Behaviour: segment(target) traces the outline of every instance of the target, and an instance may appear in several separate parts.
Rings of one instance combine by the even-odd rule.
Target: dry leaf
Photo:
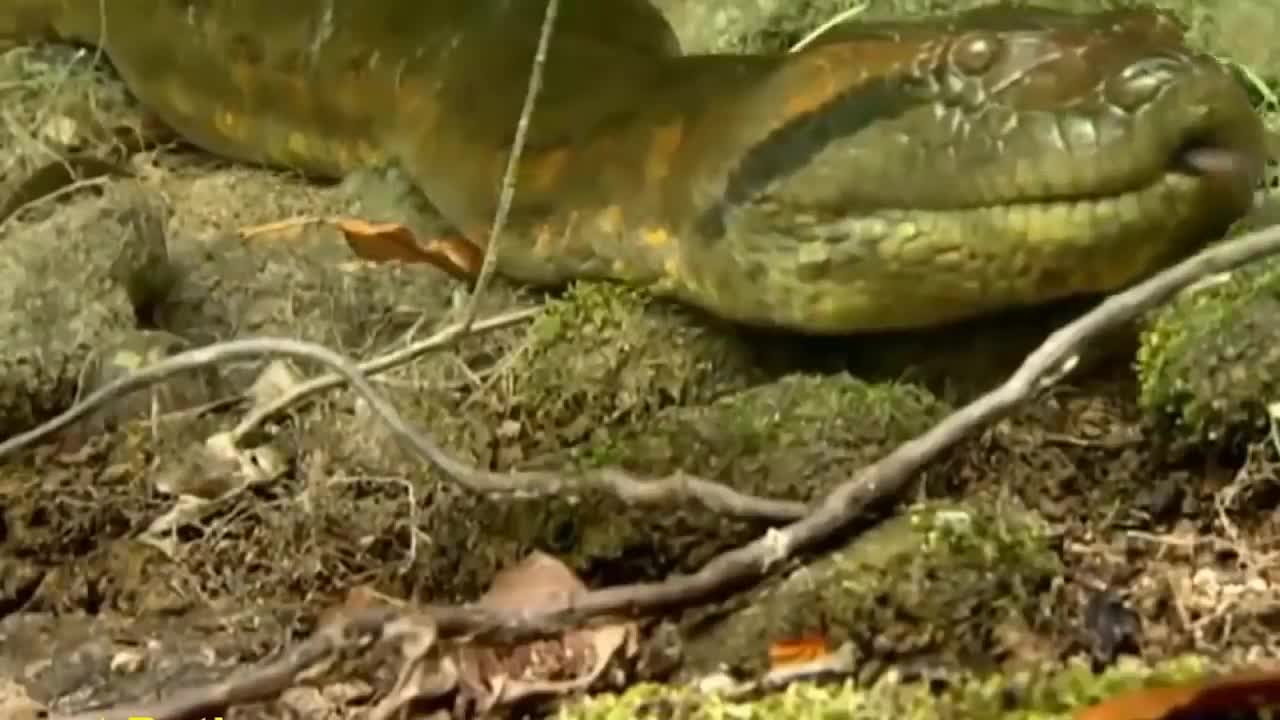
[[[455,715],[482,716],[495,708],[533,697],[558,696],[590,687],[609,667],[616,656],[635,652],[636,625],[630,621],[570,630],[557,637],[509,645],[463,641],[444,646],[441,654],[428,653],[434,646],[434,624],[427,633],[409,621],[396,621],[408,631],[398,641],[401,655],[396,684],[369,714],[371,718],[388,719],[414,701],[439,698],[455,690]],[[476,605],[509,613],[544,612],[564,608],[589,589],[561,560],[536,551],[519,563],[496,574],[491,586]],[[324,613],[326,618],[338,617],[354,610],[388,604],[403,608],[407,605],[364,586],[353,588],[342,603]],[[383,639],[398,635],[388,628]]]
[[[490,588],[478,602],[481,607],[497,610],[525,610],[545,612],[553,612],[564,608],[576,596],[586,592],[587,588],[571,569],[555,557],[541,552],[533,552],[521,562],[496,573]]]
[[[1280,670],[1244,672],[1201,682],[1133,691],[1121,694],[1078,712],[1073,720],[1185,720],[1231,716],[1250,717],[1262,717],[1264,709],[1274,711],[1280,708]]]
[[[430,264],[461,280],[473,281],[478,274],[483,260],[483,251],[459,234],[444,235],[421,242],[409,227],[399,223],[375,223],[353,218],[339,218],[332,221],[335,227],[342,232],[353,252],[362,259],[377,262],[393,261]]]
[[[362,260],[379,263],[388,262],[423,263],[431,265],[460,280],[471,282],[478,276],[485,255],[480,248],[459,234],[448,234],[421,241],[409,226],[393,222],[373,222],[359,218],[339,217],[330,218],[298,217],[242,228],[238,233],[241,239],[249,239],[263,235],[295,235],[302,229],[317,224],[327,224],[340,231],[354,254]]]
[[[383,632],[383,642],[391,641],[396,644],[400,655],[399,668],[395,682],[385,697],[369,710],[368,720],[389,720],[394,717],[406,717],[408,708],[415,702],[433,700],[452,692],[457,687],[457,673],[451,661],[446,660],[438,663],[432,662],[438,634],[438,629],[433,619],[423,614],[412,614],[397,619],[386,626]]]
[[[830,648],[824,635],[810,635],[796,638],[777,641],[771,644],[768,649],[770,666],[775,668],[782,665],[791,665],[811,662],[829,654]]]
[[[560,695],[589,687],[608,667],[611,660],[635,637],[636,629],[633,623],[617,623],[567,631],[562,636],[509,646],[476,643],[459,647],[455,655],[459,672],[460,699],[473,702],[481,712],[534,696]],[[589,589],[562,561],[544,553],[535,552],[516,565],[497,573],[490,588],[477,604],[486,608],[508,612],[545,612],[563,609]]]
[[[202,444],[194,444],[183,454],[174,458],[168,465],[156,471],[153,486],[160,492],[177,496],[172,507],[153,521],[136,540],[157,548],[170,557],[176,550],[176,530],[183,525],[197,523],[224,508],[232,500],[255,486],[275,480],[288,469],[284,454],[269,444],[243,449],[235,447],[226,433],[217,433]]]
[[[760,678],[760,686],[767,688],[779,688],[798,681],[816,679],[822,677],[849,677],[855,673],[857,666],[853,644],[847,641],[834,651],[830,650],[825,637],[811,637],[785,643],[786,649],[780,648],[778,642],[770,647],[771,668]]]

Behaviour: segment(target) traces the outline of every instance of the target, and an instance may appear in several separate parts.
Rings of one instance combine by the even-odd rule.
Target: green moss
[[[1029,672],[984,676],[960,672],[950,677],[947,688],[938,692],[919,683],[905,682],[891,672],[870,686],[847,683],[821,686],[802,682],[755,700],[735,701],[691,689],[649,685],[635,686],[622,695],[601,695],[567,707],[559,713],[560,720],[658,720],[780,720],[817,718],[835,720],[879,720],[890,717],[906,720],[930,720],[946,718],[978,718],[994,720],[1069,720],[1075,710],[1127,690],[1181,682],[1205,676],[1207,663],[1200,658],[1188,656],[1149,666],[1126,660],[1098,675],[1078,661],[1052,672]]]
[[[1256,263],[1225,278],[1208,278],[1204,288],[1185,294],[1155,313],[1142,338],[1136,364],[1141,384],[1140,403],[1175,443],[1227,444],[1258,435],[1271,422],[1268,406],[1280,398],[1280,324],[1276,312],[1280,305],[1280,264],[1273,262]],[[1280,150],[1275,129],[1280,128],[1280,108],[1276,104],[1278,78],[1273,69],[1259,65],[1237,66],[1253,94],[1270,132],[1271,162],[1265,175],[1266,196],[1261,206],[1232,229],[1234,234],[1280,222],[1280,167],[1274,160]],[[1240,17],[1219,15],[1185,2],[1193,28],[1211,35],[1220,23],[1243,29],[1253,24],[1261,27],[1280,22],[1280,16],[1272,7],[1247,9],[1248,3],[1241,4]],[[1274,52],[1273,33],[1236,33],[1229,34],[1235,52],[1225,54],[1256,62]]]
[[[1254,265],[1193,293],[1186,294],[1156,313],[1143,335],[1136,365],[1141,384],[1140,403],[1178,441],[1225,443],[1266,428],[1268,420],[1267,406],[1280,397],[1280,266],[1273,262]]]
[[[743,490],[781,497],[813,498],[905,440],[923,432],[946,413],[949,408],[917,386],[890,383],[872,384],[842,373],[827,376],[795,374],[698,406],[670,408],[639,427],[628,428],[576,449],[572,454],[579,465],[614,464],[653,476],[680,470],[703,475]]]
[[[724,666],[755,674],[764,669],[766,641],[819,633],[836,646],[850,641],[855,649],[885,663],[926,653],[950,668],[1002,662],[1007,651],[999,639],[1001,628],[1030,625],[1037,610],[1039,592],[1062,570],[1058,559],[1049,546],[1044,526],[1038,517],[1010,501],[957,504],[926,504],[890,519],[863,534],[843,548],[820,559],[777,584],[742,601],[746,607],[688,640],[687,656],[690,667],[699,671]]]
[[[619,466],[641,477],[661,477],[681,470],[761,496],[806,500],[820,495],[904,440],[924,431],[948,410],[925,391],[907,385],[872,385],[845,375],[824,377],[795,375],[745,390],[706,404],[667,408],[639,425],[598,430],[592,441],[544,456],[539,466],[570,472],[584,472],[600,466]],[[613,577],[656,579],[671,571],[692,571],[718,553],[758,535],[764,528],[758,524],[728,520],[682,500],[663,508],[630,508],[604,492],[588,491],[571,498],[503,499],[482,513],[497,535],[556,553],[577,570],[595,578],[594,571],[605,566]]]
[[[448,384],[432,375],[420,385],[429,389],[397,398],[402,411],[465,460],[480,467],[547,471],[569,475],[616,464],[644,479],[684,471],[770,498],[809,499],[843,480],[902,441],[925,430],[949,409],[926,392],[910,385],[865,383],[846,375],[795,375],[772,381],[754,362],[754,346],[742,335],[691,316],[693,312],[618,284],[577,284],[528,327],[473,339],[459,349],[469,368],[495,367],[479,384],[464,383],[465,393],[438,389]],[[441,485],[418,522],[440,547],[423,556],[419,577],[451,585],[463,585],[459,578],[478,578],[536,548],[558,555],[593,585],[659,579],[669,573],[695,570],[714,555],[759,535],[762,524],[730,520],[682,500],[663,507],[628,507],[607,493],[591,490],[548,497],[481,497]],[[437,373],[451,372],[448,364],[434,362],[423,366]]]
[[[511,401],[502,420],[518,428],[526,458],[584,441],[597,442],[615,428],[644,421],[666,407],[702,403],[762,379],[748,349],[734,333],[691,318],[692,310],[653,298],[646,292],[616,283],[576,283],[565,296],[557,300],[530,326],[527,347],[510,373]]]

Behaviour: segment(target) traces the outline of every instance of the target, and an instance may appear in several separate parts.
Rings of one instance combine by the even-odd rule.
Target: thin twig
[[[55,190],[31,199],[23,203],[4,216],[0,218],[0,235],[7,231],[9,223],[14,221],[22,215],[40,205],[46,204],[88,188],[106,185],[112,178],[105,176],[99,176],[75,180]]]
[[[368,404],[408,451],[434,466],[458,484],[474,492],[513,495],[567,495],[593,488],[604,490],[632,505],[675,503],[684,500],[693,500],[726,517],[772,521],[789,521],[803,516],[807,509],[804,503],[751,496],[716,483],[679,472],[657,480],[642,480],[616,469],[594,470],[576,478],[548,472],[494,472],[472,467],[438,445],[431,437],[411,426],[377,390],[354,362],[322,345],[288,338],[261,337],[226,341],[179,353],[109,383],[59,415],[35,428],[0,442],[0,459],[67,427],[108,402],[181,373],[240,359],[268,355],[284,355],[324,364],[343,377]]]
[[[247,435],[255,430],[268,419],[324,391],[343,384],[346,378],[338,374],[330,373],[298,384],[273,401],[251,411],[231,433],[232,442],[239,445]],[[445,347],[464,332],[464,325],[460,322],[448,326],[429,337],[401,349],[364,362],[358,365],[359,370],[369,377],[408,362],[428,352]],[[468,334],[475,334],[510,326],[531,319],[539,312],[541,308],[528,308],[502,314],[473,323]]]
[[[788,53],[796,53],[807,47],[836,25],[843,23],[864,12],[868,7],[870,3],[864,2],[846,9],[838,13],[811,31],[788,49]]]
[[[501,233],[506,223],[514,195],[519,164],[525,144],[531,117],[540,91],[547,52],[558,12],[558,0],[548,0],[541,29],[537,48],[530,72],[525,96],[502,180],[498,204],[491,227],[482,265],[461,322],[462,334],[470,327],[478,313],[479,303],[497,267]]]
[[[404,614],[386,606],[336,616],[334,621],[323,624],[306,639],[276,657],[246,668],[223,681],[182,689],[161,700],[148,703],[122,703],[108,708],[86,711],[62,720],[128,720],[145,717],[157,720],[191,720],[221,716],[231,706],[271,700],[316,672],[338,664],[344,657],[353,656],[378,644],[385,638],[386,630]]]

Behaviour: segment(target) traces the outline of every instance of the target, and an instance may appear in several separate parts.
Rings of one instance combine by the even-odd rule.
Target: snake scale
[[[661,14],[644,0],[562,0],[499,259],[498,271],[517,281],[550,286],[581,278],[614,280],[646,287],[730,321],[824,335],[934,326],[1004,308],[1113,290],[1139,279],[1213,238],[1248,209],[1263,154],[1262,125],[1241,85],[1222,63],[1189,47],[1174,20],[1152,9],[1127,9],[1076,15],[1046,9],[993,7],[924,20],[839,25],[800,53],[766,55],[683,55]],[[225,157],[335,177],[370,164],[397,163],[454,229],[481,247],[487,238],[546,3],[516,0],[8,0],[0,10],[0,39],[58,38],[100,46],[142,104],[193,144]]]

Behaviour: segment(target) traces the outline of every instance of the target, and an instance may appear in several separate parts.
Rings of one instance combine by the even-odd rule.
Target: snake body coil
[[[998,7],[924,21],[841,26],[801,53],[773,56],[681,56],[663,18],[643,0],[562,0],[539,104],[535,111],[498,270],[514,279],[545,285],[592,277],[643,285],[732,321],[824,334],[937,325],[993,310],[1120,288],[1218,235],[1247,209],[1262,156],[1262,126],[1240,85],[1220,63],[1188,47],[1172,20],[1151,10],[1127,10],[1086,15]],[[191,142],[223,156],[335,176],[372,163],[397,162],[448,221],[479,246],[485,242],[543,14],[543,3],[490,0],[10,0],[0,12],[0,35],[25,39],[51,35],[101,45],[138,99]]]

